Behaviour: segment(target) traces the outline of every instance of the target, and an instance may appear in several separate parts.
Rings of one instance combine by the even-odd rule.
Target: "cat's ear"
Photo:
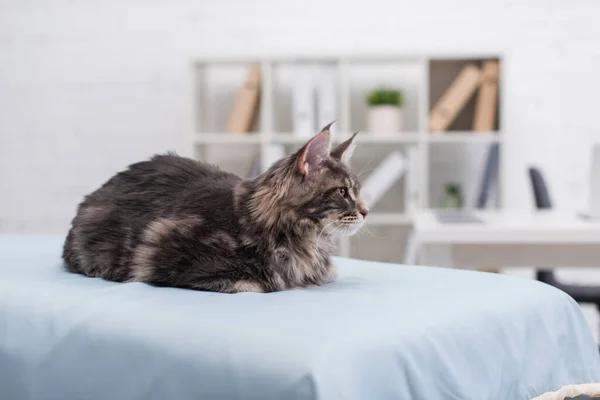
[[[310,173],[315,172],[321,162],[329,157],[331,147],[330,140],[330,133],[329,129],[332,123],[331,123],[326,126],[315,136],[303,146],[299,153],[298,162],[298,168],[303,175],[307,175]]]
[[[356,136],[359,132],[357,130],[350,138],[344,142],[338,145],[331,153],[331,157],[340,161],[344,163],[344,164],[348,164],[353,154],[356,147]]]

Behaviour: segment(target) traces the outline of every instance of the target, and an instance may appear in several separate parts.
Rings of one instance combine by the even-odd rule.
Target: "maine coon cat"
[[[356,134],[332,150],[330,146],[330,124],[293,154],[278,161],[267,171],[255,178],[246,180],[207,164],[171,154],[157,155],[149,160],[130,165],[125,171],[119,172],[94,192],[86,196],[79,206],[63,248],[63,257],[67,269],[73,272],[120,282],[146,282],[151,284],[229,293],[246,291],[269,292],[324,284],[335,279],[336,269],[330,257],[334,247],[333,236],[355,234],[364,222],[368,209],[360,197],[360,182],[346,165],[355,147]]]

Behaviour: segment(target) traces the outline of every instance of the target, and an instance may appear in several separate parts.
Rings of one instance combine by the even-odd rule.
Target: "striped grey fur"
[[[336,269],[330,257],[335,248],[333,238],[337,235],[357,232],[369,211],[360,197],[360,182],[347,166],[357,134],[331,151],[328,125],[295,153],[280,160],[258,177],[246,180],[213,166],[171,154],[155,156],[149,160],[136,163],[115,175],[81,202],[64,245],[63,256],[66,267],[73,272],[120,282],[136,281],[159,285],[229,293],[244,291],[255,292],[270,292],[296,288],[318,286],[336,279]]]

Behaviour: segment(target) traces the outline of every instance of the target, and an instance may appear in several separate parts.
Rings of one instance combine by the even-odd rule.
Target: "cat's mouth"
[[[325,235],[334,237],[349,236],[356,234],[363,226],[365,222],[365,218],[361,215],[356,216],[349,216],[339,217],[335,219],[330,220],[324,223],[324,226],[321,231],[320,235],[324,234]]]
[[[344,217],[339,220],[338,227],[333,233],[337,236],[350,236],[355,234],[361,229],[364,224],[365,220],[362,216],[356,217],[355,215],[350,217]]]

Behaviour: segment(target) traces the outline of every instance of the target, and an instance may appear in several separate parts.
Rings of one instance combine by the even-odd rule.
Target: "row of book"
[[[300,137],[311,137],[323,126],[337,119],[337,102],[336,71],[333,65],[313,63],[301,63],[294,66],[292,86],[292,110],[294,134]],[[244,83],[238,92],[228,119],[227,131],[231,133],[246,133],[250,131],[258,114],[262,81],[260,65],[254,64],[250,66]],[[331,135],[334,136],[337,129],[334,125],[331,129]]]
[[[483,132],[489,132],[495,130],[497,116],[499,84],[499,62],[494,60],[483,61],[481,68],[472,63],[465,65],[432,109],[429,115],[429,130],[437,132],[446,131],[455,120],[470,99],[477,93],[472,127],[472,131]]]
[[[499,76],[499,61],[484,61],[481,68],[472,63],[465,65],[461,71],[437,102],[429,113],[429,130],[438,132],[447,130],[471,98],[478,92],[475,108],[472,130],[488,132],[495,129],[497,115]],[[310,137],[322,126],[337,119],[336,72],[333,65],[311,63],[302,63],[294,66],[294,75],[292,85],[292,112],[294,133],[300,137]],[[250,65],[245,82],[238,92],[228,120],[227,131],[233,133],[249,132],[258,113],[262,79],[260,64]],[[335,134],[335,125],[330,133]]]

